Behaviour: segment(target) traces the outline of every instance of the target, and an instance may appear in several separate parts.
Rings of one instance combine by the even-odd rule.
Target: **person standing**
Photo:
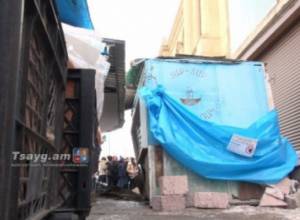
[[[130,180],[129,181],[129,185],[130,189],[133,189],[134,187],[134,180],[136,176],[137,176],[139,172],[137,164],[134,158],[131,158],[127,165],[127,169],[126,169]]]
[[[127,171],[126,171],[127,169],[125,160],[121,157],[118,165],[118,182],[117,186],[122,189],[126,188],[128,184],[128,180]]]
[[[102,157],[100,162],[99,165],[99,180],[102,184],[103,183],[107,184],[108,182],[107,178],[108,176],[108,170],[107,161],[105,157]]]
[[[112,161],[113,163],[112,158],[112,156],[108,156],[107,158],[108,160],[106,164],[107,166],[107,171],[108,185],[110,188],[113,184],[113,168]]]
[[[119,176],[118,175],[119,163],[118,158],[117,156],[113,156],[112,161],[111,173],[112,181],[112,185],[113,187],[117,186]]]

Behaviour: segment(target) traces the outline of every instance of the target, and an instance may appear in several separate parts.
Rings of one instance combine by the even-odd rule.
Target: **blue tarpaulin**
[[[58,12],[58,14],[60,21],[74,26],[89,29],[93,29],[93,24],[91,20],[88,5],[86,0],[55,0],[56,5]]]
[[[139,90],[140,96],[144,99],[148,110],[151,134],[171,156],[183,165],[199,175],[212,179],[245,181],[256,183],[276,183],[285,177],[296,165],[297,157],[293,148],[286,138],[282,137],[280,133],[276,111],[269,111],[268,108],[264,80],[263,68],[261,63],[246,62],[238,64],[204,63],[189,63],[172,61],[150,60],[145,63],[145,86]],[[232,152],[227,149],[233,134],[257,140],[256,150],[252,157],[245,157]],[[185,90],[189,90],[185,96]]]

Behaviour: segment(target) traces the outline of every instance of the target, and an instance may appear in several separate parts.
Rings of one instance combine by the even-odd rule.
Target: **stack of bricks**
[[[217,192],[202,192],[188,193],[188,183],[187,176],[162,176],[159,180],[161,195],[155,196],[152,197],[151,202],[152,209],[156,211],[181,211],[188,207],[202,208],[223,209],[228,208],[229,204],[230,197],[227,193]]]
[[[162,195],[157,196],[153,196],[151,200],[151,205],[153,209],[153,210],[160,211],[180,211],[185,209],[186,205],[186,199],[185,195],[187,194],[188,190],[188,183],[187,176],[163,176],[159,179],[159,183],[161,194]]]

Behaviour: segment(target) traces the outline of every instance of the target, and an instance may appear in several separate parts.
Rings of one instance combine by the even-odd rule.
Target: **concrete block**
[[[158,211],[181,211],[185,209],[186,205],[185,197],[181,195],[165,195],[163,196],[156,196],[152,197],[151,204],[153,210]]]
[[[213,208],[224,209],[228,207],[229,205],[229,196],[227,193],[213,192],[196,192],[194,195],[193,202],[194,200],[194,207],[201,208]]]
[[[288,195],[290,193],[290,189],[292,185],[292,183],[290,179],[288,178],[286,178],[284,179],[280,182],[276,184],[270,186],[273,188],[276,188],[280,190],[284,195]]]
[[[282,192],[277,188],[266,187],[265,192],[267,194],[271,196],[280,200],[284,200],[284,196],[283,192]]]
[[[300,192],[298,191],[297,193],[290,195],[285,196],[285,200],[284,200],[287,204],[287,208],[293,209],[298,208],[300,207]]]
[[[161,176],[159,180],[159,184],[161,192],[161,195],[183,195],[187,193],[188,191],[188,181],[187,176]]]
[[[285,197],[285,201],[287,205],[287,208],[292,209],[297,209],[295,208],[299,207],[297,203],[297,199],[293,196],[292,195],[288,195]]]
[[[238,185],[238,196],[237,196],[239,200],[245,200],[247,201],[252,199],[256,199],[260,200],[265,191],[265,187],[262,186],[257,184],[242,182],[241,181]]]
[[[287,207],[287,203],[286,203],[283,201],[267,194],[265,193],[261,199],[259,205],[259,206],[264,207]]]

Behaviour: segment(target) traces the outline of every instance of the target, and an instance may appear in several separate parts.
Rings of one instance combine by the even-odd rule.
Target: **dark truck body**
[[[1,1],[0,16],[0,48],[2,56],[0,58],[0,194],[0,220],[44,219],[48,216],[53,219],[60,213],[76,213],[83,219],[88,215],[90,208],[91,176],[96,162],[95,155],[100,152],[95,143],[95,134],[97,126],[94,81],[95,72],[91,70],[71,70],[68,75],[67,63],[68,58],[61,26],[56,15],[55,5],[52,0],[13,0]],[[64,165],[72,162],[64,160],[60,167],[49,161],[49,167],[38,162],[34,164],[29,160],[14,162],[12,152],[17,152],[29,154],[44,154],[51,155],[61,153],[71,153],[74,147],[89,148],[90,160],[86,166],[70,168]],[[68,82],[75,81],[74,92],[78,95],[71,98],[65,95],[68,76]],[[68,108],[74,110],[74,116],[68,119],[65,114]]]
[[[125,94],[126,96],[125,87],[125,41],[121,40],[112,39],[104,38],[103,41],[109,48],[109,57],[108,61],[111,65],[107,76],[105,81],[103,110],[102,115],[100,120],[101,128],[102,132],[108,132],[122,127],[125,121],[124,119],[125,103]]]
[[[78,166],[74,166],[68,167],[67,165],[74,165],[74,159],[66,162],[66,166],[61,167],[60,172],[61,178],[59,184],[60,184],[59,195],[63,203],[55,212],[58,213],[63,212],[76,213],[82,218],[86,217],[89,213],[91,206],[92,174],[96,172],[95,165],[98,167],[98,160],[100,149],[96,142],[96,135],[98,124],[97,125],[96,104],[95,77],[95,70],[83,69],[70,69],[68,72],[64,112],[64,123],[63,142],[60,151],[61,154],[66,153],[72,154],[74,158],[74,149],[79,148],[83,148],[87,149],[89,158],[87,163],[77,163]]]

